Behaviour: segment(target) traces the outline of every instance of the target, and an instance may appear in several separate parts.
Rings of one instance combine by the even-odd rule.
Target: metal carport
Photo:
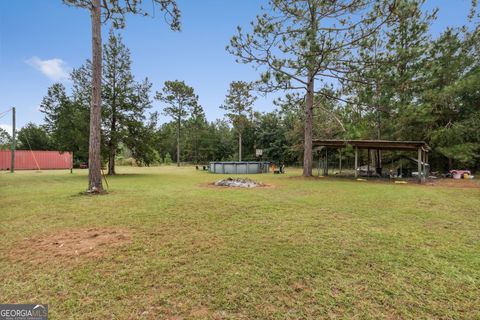
[[[355,177],[358,177],[358,150],[379,150],[402,151],[408,151],[417,152],[418,162],[418,174],[419,182],[421,183],[425,182],[426,174],[426,165],[428,162],[428,154],[431,149],[424,141],[403,141],[381,140],[351,140],[329,139],[313,139],[313,148],[324,147],[328,149],[339,149],[347,147],[348,145],[352,146],[355,152]]]

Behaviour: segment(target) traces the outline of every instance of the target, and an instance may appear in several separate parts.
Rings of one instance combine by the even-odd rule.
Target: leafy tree
[[[291,164],[296,163],[294,164],[300,163],[303,157],[303,141],[304,125],[303,116],[304,114],[302,109],[290,109],[284,108],[280,111],[283,119],[283,125],[285,129],[285,134],[288,145],[285,151],[285,162]]]
[[[44,115],[44,119],[46,128],[51,132],[55,130],[57,126],[58,116],[58,112],[63,106],[69,102],[69,99],[66,93],[66,90],[63,84],[59,83],[55,83],[50,87],[48,89],[47,95],[43,99],[40,106],[40,110]]]
[[[103,11],[104,22],[111,20],[114,27],[121,28],[125,26],[125,15],[129,13],[134,14],[139,14],[145,16],[150,15],[142,8],[142,0],[126,0],[122,1],[114,0],[62,0],[65,4],[90,10],[92,26],[92,89],[90,119],[89,156],[89,181],[88,192],[95,193],[101,193],[103,189],[101,171],[101,103],[102,59],[101,20]],[[180,12],[176,4],[175,0],[152,0],[153,6],[158,5],[162,11],[166,12],[166,15],[172,19],[168,22],[172,30],[176,31],[180,29]]]
[[[74,158],[78,161],[87,161],[88,157],[88,136],[84,134],[88,131],[88,126],[89,110],[88,103],[83,103],[75,93],[72,97],[67,96],[65,88],[62,84],[56,83],[49,88],[47,94],[43,99],[40,105],[40,110],[45,116],[45,127],[51,137],[53,148],[60,151],[72,151]],[[74,71],[72,74],[73,87],[77,89],[77,79]]]
[[[285,159],[285,163],[298,163],[303,158],[303,144],[304,118],[303,105],[304,101],[296,94],[287,94],[286,96],[275,101],[275,104],[280,107],[279,115],[281,120],[281,124],[284,128],[286,138]],[[340,138],[349,138],[346,124],[347,122],[344,116],[344,109],[341,109],[336,101],[328,98],[324,95],[316,94],[314,97],[314,103],[315,107],[312,116],[313,120],[312,131],[315,136],[329,139]]]
[[[277,111],[261,115],[259,120],[258,141],[258,145],[263,151],[262,159],[267,159],[279,163],[284,163],[286,159],[286,151],[288,147],[288,144],[286,136],[286,131],[281,118]]]
[[[242,130],[241,129],[242,151],[242,159],[247,161],[256,160],[255,151],[258,146],[258,129],[260,117],[260,113],[252,111],[249,117],[245,117]],[[234,137],[234,141],[238,142],[239,138],[239,131],[234,128],[233,133]]]
[[[417,140],[426,134],[420,131],[428,121],[428,112],[416,106],[416,102],[424,87],[426,70],[428,69],[427,62],[428,47],[430,42],[429,27],[436,16],[436,9],[432,13],[421,10],[425,0],[400,0],[394,13],[396,18],[388,25],[387,34],[388,40],[386,47],[389,53],[388,58],[391,62],[386,81],[387,85],[382,87],[382,91],[388,91],[390,95],[390,104],[393,108],[395,116],[395,121],[392,126],[394,130],[391,138],[400,139]]]
[[[172,163],[172,159],[170,155],[170,153],[166,153],[166,154],[163,161],[166,165],[170,165]]]
[[[220,107],[227,111],[227,115],[237,132],[238,136],[238,153],[239,161],[242,161],[242,134],[249,121],[249,117],[252,113],[252,106],[256,99],[251,93],[252,89],[252,85],[242,81],[235,81],[230,83],[230,85],[224,104]]]
[[[181,137],[181,148],[182,152],[181,156],[183,161],[187,161],[195,163],[204,163],[210,161],[232,160],[234,152],[234,137],[235,133],[227,121],[223,120],[217,120],[209,123],[203,119],[203,112],[197,112],[194,107],[191,116],[182,124]],[[161,158],[165,158],[167,154],[176,154],[176,129],[177,125],[176,120],[162,124],[157,130],[155,142],[155,148]],[[198,118],[193,114],[200,114]],[[195,119],[199,120],[197,123]],[[194,145],[198,142],[197,146]]]
[[[108,156],[108,175],[115,175],[115,158],[120,143],[124,143],[127,138],[129,142],[128,147],[138,149],[138,145],[132,141],[133,137],[141,138],[140,137],[146,138],[145,135],[148,131],[143,124],[146,110],[152,107],[149,97],[149,93],[152,85],[146,78],[143,82],[136,82],[131,72],[131,65],[130,52],[122,42],[122,38],[118,35],[114,35],[111,31],[108,42],[104,47],[103,96],[103,133],[107,142]],[[134,152],[134,158],[138,160],[143,157],[141,153]],[[136,142],[147,143],[147,140],[137,140]],[[144,158],[148,164],[152,161],[148,158]]]
[[[449,160],[449,169],[452,169],[454,160],[458,166],[469,166],[476,167],[480,158],[480,135],[478,130],[480,123],[480,112],[476,112],[469,117],[460,121],[454,122],[451,126],[437,129],[433,134],[432,140],[434,143],[437,151],[439,152]]]
[[[19,145],[18,149],[23,150],[47,150],[51,149],[51,140],[49,135],[45,128],[41,126],[38,126],[32,123],[28,123],[22,128],[18,131],[17,136],[18,141]]]
[[[393,87],[389,86],[391,78],[389,74],[392,67],[386,47],[387,37],[384,30],[380,30],[369,38],[360,42],[358,54],[363,62],[360,68],[352,70],[352,75],[361,81],[353,81],[347,84],[344,88],[345,92],[354,103],[345,105],[345,109],[349,116],[345,125],[352,124],[347,132],[356,138],[360,137],[372,139],[388,139],[392,134],[391,119],[395,113],[391,102],[393,91]]]
[[[349,60],[349,53],[355,49],[360,41],[373,35],[390,16],[393,9],[386,1],[376,1],[286,0],[270,0],[270,7],[252,23],[252,32],[245,34],[238,28],[238,35],[233,37],[227,50],[238,57],[237,62],[252,64],[257,67],[263,67],[265,71],[261,78],[262,83],[261,90],[267,91],[282,90],[296,90],[305,94],[304,115],[304,176],[312,176],[312,143],[314,98],[315,92],[331,98],[330,94],[324,91],[325,83],[331,79],[342,82],[350,80],[348,77],[351,66],[358,62]],[[315,82],[319,79],[324,82],[320,88],[315,87]]]
[[[196,104],[192,107],[190,117],[187,121],[186,126],[186,131],[189,132],[188,136],[188,140],[190,152],[191,156],[190,157],[196,165],[200,160],[206,160],[206,157],[204,156],[205,142],[208,124],[205,117],[205,114],[200,104]]]
[[[176,158],[177,166],[180,166],[180,160],[181,156],[180,151],[181,144],[180,143],[181,128],[183,120],[189,115],[189,111],[193,109],[198,103],[198,97],[195,93],[193,88],[187,85],[182,81],[174,80],[176,81],[166,81],[161,92],[157,91],[155,98],[167,105],[164,109],[164,114],[173,118],[176,124],[176,133],[177,145],[176,152],[177,156]]]
[[[136,122],[132,121],[127,125],[126,130],[129,132],[122,138],[122,142],[127,146],[131,153],[137,164],[149,166],[160,161],[161,159],[159,154],[155,148],[156,142],[156,128],[158,115],[155,113],[150,116],[149,122],[146,124],[140,121]]]
[[[150,134],[155,135],[155,130],[151,130],[150,126],[157,124],[144,124],[146,110],[151,107],[149,96],[151,85],[147,78],[142,82],[136,82],[131,72],[131,64],[129,51],[123,44],[120,38],[111,33],[104,51],[104,75],[102,83],[103,100],[102,107],[103,114],[102,129],[102,155],[108,159],[108,174],[115,174],[115,158],[120,144],[132,150],[132,155],[139,164],[152,164],[153,145],[146,145],[154,139],[145,135]],[[71,74],[72,84],[72,95],[68,97],[62,84],[54,84],[49,90],[40,107],[45,116],[46,125],[53,138],[56,148],[63,151],[73,151],[76,158],[83,161],[88,160],[88,138],[84,134],[88,130],[89,104],[91,88],[92,66],[88,60],[82,67],[73,70]],[[140,150],[140,143],[144,147],[142,152],[133,152]]]
[[[0,129],[0,150],[3,150],[10,149],[11,145],[11,137],[9,134],[5,129],[1,128]]]
[[[151,106],[149,95],[151,88],[151,83],[146,79],[141,82],[136,82],[131,72],[131,66],[130,53],[123,43],[121,38],[111,33],[107,44],[104,49],[104,55],[102,89],[102,129],[102,141],[106,141],[102,145],[102,155],[108,159],[108,175],[115,175],[115,158],[120,145],[125,145],[129,148],[136,143],[141,135],[132,132],[151,132],[144,128],[145,113]],[[77,102],[86,104],[88,100],[88,95],[91,90],[89,80],[92,76],[92,64],[88,61],[84,65],[72,72],[73,86],[73,94]],[[143,162],[140,152],[131,155],[139,162]],[[145,150],[152,149],[152,146],[147,146]],[[145,140],[141,143],[145,143],[151,140]],[[133,138],[137,136],[137,141]]]
[[[233,142],[233,135],[230,127],[226,121],[222,120],[216,120],[215,122],[211,123],[210,128],[212,136],[213,136],[211,140],[213,146],[212,150],[213,155],[212,160],[217,161],[228,160],[232,160],[233,155],[234,151]]]
[[[160,125],[156,132],[155,149],[159,152],[161,159],[165,158],[166,153],[172,154],[176,153],[176,122],[168,122]]]
[[[349,108],[361,113],[361,118],[355,124],[356,135],[360,134],[363,138],[388,139],[421,139],[425,133],[418,130],[419,127],[424,127],[429,118],[417,104],[420,95],[425,81],[425,74],[428,69],[427,53],[430,41],[429,27],[436,16],[436,9],[431,12],[423,10],[424,0],[397,0],[391,19],[387,21],[383,27],[370,37],[359,42],[359,49],[350,55],[359,55],[361,63],[358,68],[352,69],[351,77],[357,79],[346,84],[343,88],[352,95],[352,99],[357,105]],[[417,130],[412,129],[411,125],[416,126]]]
[[[480,101],[480,94],[478,88],[480,81],[480,53],[478,45],[480,34],[479,27],[471,32],[448,29],[433,44],[430,54],[429,74],[422,100],[422,104],[429,114],[431,119],[429,127],[429,136],[432,146],[444,157],[448,159],[448,168],[452,169],[453,165],[477,167],[480,156],[480,138],[478,128],[480,121],[480,113],[478,109],[478,101]]]
[[[425,0],[397,0],[392,16],[380,30],[367,39],[363,39],[359,44],[359,49],[350,55],[360,55],[361,66],[352,70],[351,77],[357,80],[346,83],[346,91],[351,93],[351,99],[356,105],[347,107],[350,111],[346,134],[357,138],[380,139],[415,140],[425,139],[426,133],[421,128],[426,128],[430,117],[423,107],[419,107],[418,102],[425,80],[425,73],[428,69],[427,64],[427,55],[430,38],[428,31],[432,22],[436,17],[436,10],[429,12],[422,9]],[[381,169],[381,151],[377,150],[373,157],[379,173]]]

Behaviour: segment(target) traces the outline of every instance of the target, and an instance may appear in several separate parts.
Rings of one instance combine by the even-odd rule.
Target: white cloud
[[[33,67],[37,69],[50,79],[54,81],[63,81],[68,79],[69,77],[67,70],[67,66],[66,62],[61,59],[57,58],[43,60],[35,56],[27,60],[26,59],[26,63]]]
[[[13,129],[11,125],[7,124],[0,124],[0,128],[4,129],[5,130],[9,133],[10,137],[12,134],[12,129]]]

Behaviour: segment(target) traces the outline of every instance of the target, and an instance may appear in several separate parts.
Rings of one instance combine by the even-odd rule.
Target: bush
[[[169,153],[167,153],[164,158],[163,163],[167,165],[170,165],[172,163],[172,159]]]
[[[120,166],[135,166],[136,164],[135,160],[132,158],[121,158],[123,159],[118,159],[116,160],[116,164]]]

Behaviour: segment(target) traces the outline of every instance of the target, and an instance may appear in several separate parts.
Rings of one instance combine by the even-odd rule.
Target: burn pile
[[[216,182],[213,184],[216,186],[232,187],[249,188],[261,187],[265,185],[263,184],[247,178],[243,179],[244,178],[234,178],[228,177],[230,178],[223,179]]]

